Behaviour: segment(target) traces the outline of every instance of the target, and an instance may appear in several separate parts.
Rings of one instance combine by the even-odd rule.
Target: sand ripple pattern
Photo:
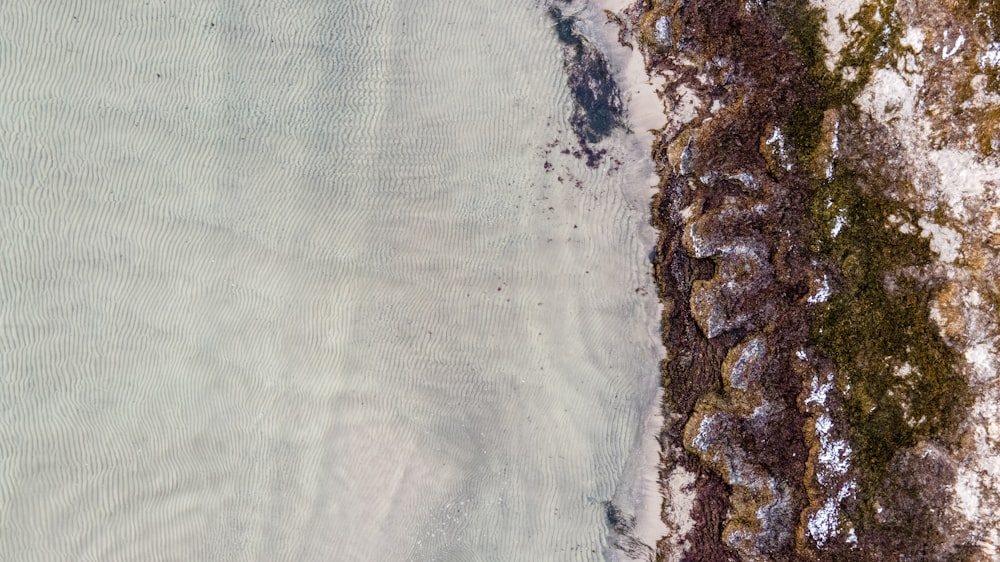
[[[543,170],[539,147],[567,125],[568,105],[557,44],[538,3],[367,0],[246,2],[155,2],[35,0],[0,5],[0,245],[0,561],[282,560],[595,560],[607,545],[602,502],[611,499],[635,442],[642,410],[656,385],[656,350],[648,330],[656,313],[635,288],[649,287],[640,230],[645,209],[620,194],[628,178],[559,161],[585,183],[581,190],[559,184]]]

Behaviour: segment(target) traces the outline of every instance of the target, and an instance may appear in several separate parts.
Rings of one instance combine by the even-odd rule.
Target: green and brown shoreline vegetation
[[[694,478],[689,526],[667,521],[673,532],[659,544],[660,560],[971,560],[984,555],[971,535],[949,532],[958,525],[948,512],[964,423],[974,398],[955,338],[943,332],[939,308],[948,280],[934,251],[926,222],[948,224],[942,207],[928,204],[892,128],[857,102],[878,71],[912,66],[921,49],[904,38],[914,5],[897,6],[895,0],[868,1],[839,21],[844,47],[828,53],[824,33],[825,10],[802,0],[643,0],[610,18],[622,27],[622,40],[643,51],[649,73],[667,78],[662,94],[669,111],[689,112],[658,131],[652,152],[662,180],[651,210],[660,235],[654,266],[663,306],[665,414],[663,482],[682,472]],[[978,24],[977,44],[992,43],[997,2],[944,7],[958,20]],[[977,115],[982,126],[965,144],[989,157],[995,109],[968,109],[962,119]],[[958,91],[971,90],[975,72],[957,75]],[[983,67],[988,89],[995,88],[996,67]]]

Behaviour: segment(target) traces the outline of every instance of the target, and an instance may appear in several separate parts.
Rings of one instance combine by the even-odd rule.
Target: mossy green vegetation
[[[884,178],[838,165],[829,181],[819,183],[812,199],[812,214],[817,225],[812,239],[813,249],[841,265],[842,289],[818,308],[813,337],[823,353],[833,359],[839,370],[841,390],[845,390],[847,410],[857,457],[872,484],[878,482],[896,451],[915,445],[920,438],[936,437],[956,422],[962,397],[966,392],[966,381],[955,369],[956,358],[953,350],[943,341],[928,311],[936,286],[907,275],[932,261],[928,240],[918,235],[917,213],[884,195],[895,188]]]
[[[901,23],[895,11],[895,0],[888,0],[881,2],[868,2],[862,5],[858,12],[846,21],[842,17],[838,22],[841,28],[850,38],[838,61],[836,72],[843,80],[841,87],[844,95],[852,99],[866,86],[876,68],[895,65],[898,57],[905,51],[900,43],[901,31]]]
[[[860,512],[853,515],[860,530],[877,528],[875,510],[870,500],[883,490],[887,468],[899,452],[923,440],[944,437],[960,420],[968,392],[966,380],[957,369],[957,355],[942,338],[929,310],[938,287],[918,276],[934,260],[927,239],[919,236],[918,213],[900,202],[896,195],[913,191],[903,179],[886,177],[882,144],[865,140],[864,133],[850,136],[846,155],[832,162],[832,174],[809,174],[809,215],[814,226],[809,249],[840,266],[839,290],[816,310],[811,334],[820,351],[835,362],[839,389],[844,393],[846,414],[854,449],[853,461],[859,470]],[[808,77],[821,95],[802,95],[788,113],[784,127],[802,170],[816,170],[815,161],[831,157],[828,145],[824,150],[824,115],[831,109],[859,128],[860,117],[853,101],[880,67],[892,66],[907,52],[900,42],[902,24],[895,12],[895,0],[866,2],[856,15],[839,23],[849,39],[832,71],[826,67],[820,20],[807,8],[798,14],[799,0],[790,0],[777,12],[791,39],[789,43],[809,68]]]
[[[901,26],[893,0],[865,3],[857,14],[839,24],[850,37],[832,72],[827,68],[815,43],[822,37],[813,17],[786,18],[788,24],[799,24],[792,43],[810,63],[810,77],[823,93],[819,97],[805,97],[789,111],[785,126],[802,170],[817,170],[816,162],[831,158],[829,130],[824,130],[824,117],[831,110],[858,132],[842,139],[841,156],[832,160],[830,174],[809,174],[809,213],[813,226],[809,249],[840,267],[838,290],[816,309],[811,334],[820,351],[834,361],[854,451],[852,461],[858,471],[858,511],[850,515],[860,533],[875,532],[882,528],[874,500],[890,481],[886,472],[900,453],[924,439],[943,439],[959,423],[968,394],[967,382],[958,370],[956,352],[943,340],[929,312],[938,287],[923,276],[934,257],[917,224],[920,214],[902,203],[897,195],[912,192],[903,175],[888,178],[883,144],[868,139],[853,101],[880,67],[893,66],[907,51],[900,45]]]
[[[900,42],[901,24],[895,10],[895,0],[870,1],[863,3],[859,11],[848,19],[840,18],[838,23],[848,39],[832,70],[826,66],[828,51],[823,40],[825,12],[802,0],[787,0],[772,4],[775,17],[787,31],[786,44],[808,69],[806,75],[810,83],[802,88],[814,90],[791,108],[785,126],[790,142],[800,156],[811,157],[819,145],[824,111],[830,108],[849,106],[866,85],[877,68],[894,66],[905,51]]]
[[[775,274],[754,298],[732,301],[760,311],[768,336],[780,343],[768,387],[784,389],[773,396],[797,416],[788,443],[801,447],[799,456],[774,446],[775,428],[754,429],[743,445],[766,460],[767,471],[792,489],[792,509],[803,510],[835,501],[844,527],[857,531],[857,545],[824,543],[808,529],[809,516],[785,526],[797,527],[793,546],[782,542],[775,559],[790,559],[792,548],[830,560],[850,551],[875,559],[903,556],[931,540],[932,521],[922,466],[912,460],[921,447],[949,446],[969,398],[957,355],[940,333],[930,310],[938,298],[935,257],[918,224],[919,219],[941,220],[905,205],[915,191],[882,121],[887,115],[865,116],[856,102],[879,68],[896,68],[915,53],[901,44],[905,29],[893,0],[867,0],[859,12],[840,22],[847,36],[843,50],[831,57],[824,40],[827,13],[804,0],[672,2],[648,1],[642,31],[651,38],[655,22],[669,23],[673,42],[669,47],[637,44],[674,72],[694,64],[699,81],[707,78],[718,86],[711,94],[727,108],[655,146],[653,157],[664,164],[660,196],[654,204],[654,222],[662,231],[656,272],[665,306],[666,402],[676,412],[690,415],[701,396],[718,391],[720,358],[746,334],[723,331],[712,335],[696,322],[691,297],[694,284],[703,279],[696,260],[685,251],[681,233],[690,220],[690,210],[720,205],[726,197],[759,197],[765,218],[750,227],[768,248]],[[801,378],[807,369],[827,369],[829,359],[835,367],[838,396],[826,406],[835,423],[831,438],[850,440],[850,471],[825,482],[812,470],[820,464],[813,427],[806,420],[816,412],[802,408]],[[744,555],[756,548],[718,535],[717,527],[705,526],[692,533],[693,561],[730,559],[732,548]],[[698,183],[694,178],[745,174],[765,178],[753,195],[724,181]],[[725,523],[733,514],[732,503],[698,501],[698,519]],[[717,495],[729,476],[703,459],[683,458],[701,473]],[[810,338],[820,352],[796,369],[783,370],[786,355]],[[806,297],[821,281],[833,291],[823,303]],[[901,497],[912,492],[921,501],[877,503],[894,494]],[[834,490],[849,483],[859,488],[848,500]],[[691,419],[681,415],[671,427],[673,439]],[[898,467],[913,465],[913,478],[898,475]],[[729,502],[738,502],[736,490],[726,490]],[[731,297],[718,291],[713,298]]]

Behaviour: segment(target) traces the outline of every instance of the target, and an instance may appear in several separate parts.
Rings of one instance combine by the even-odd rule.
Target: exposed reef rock
[[[1000,560],[1000,391],[997,381],[1000,227],[1000,8],[998,1],[940,2],[901,0],[813,3],[800,0],[642,0],[611,18],[621,26],[623,41],[642,49],[650,74],[663,77],[668,120],[652,149],[662,180],[653,204],[653,219],[661,234],[654,265],[664,309],[665,409],[663,486],[669,492],[663,518],[671,530],[656,554],[661,560]]]

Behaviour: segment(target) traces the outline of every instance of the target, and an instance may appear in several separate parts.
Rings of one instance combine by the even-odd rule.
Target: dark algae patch
[[[635,560],[649,559],[653,554],[651,547],[645,544],[636,537],[635,529],[636,525],[635,517],[626,514],[611,502],[604,502],[606,524],[613,532],[615,548]]]
[[[908,51],[900,44],[901,24],[893,1],[866,3],[855,17],[839,22],[848,36],[843,56],[828,69],[822,34],[826,15],[803,0],[677,0],[645,0],[626,13],[651,71],[669,76],[663,95],[677,107],[687,89],[704,101],[693,120],[661,130],[652,152],[661,172],[660,190],[653,202],[653,221],[661,233],[653,265],[664,307],[665,463],[695,474],[694,528],[682,537],[667,537],[657,556],[670,560],[682,548],[682,560],[949,560],[972,556],[972,546],[950,543],[942,507],[948,500],[955,467],[938,452],[950,448],[971,397],[957,358],[930,315],[939,288],[933,252],[917,221],[923,216],[904,202],[915,189],[887,131],[854,103],[879,67],[895,67]],[[829,441],[848,443],[842,467],[830,473]],[[821,409],[809,392],[829,374],[833,390]]]
[[[564,63],[568,78],[568,86],[574,102],[570,123],[581,148],[581,157],[585,157],[588,167],[596,168],[607,151],[593,148],[616,129],[625,127],[624,106],[619,88],[604,54],[576,29],[574,17],[565,13],[557,5],[552,5],[547,12],[553,22],[556,35],[563,46]]]

